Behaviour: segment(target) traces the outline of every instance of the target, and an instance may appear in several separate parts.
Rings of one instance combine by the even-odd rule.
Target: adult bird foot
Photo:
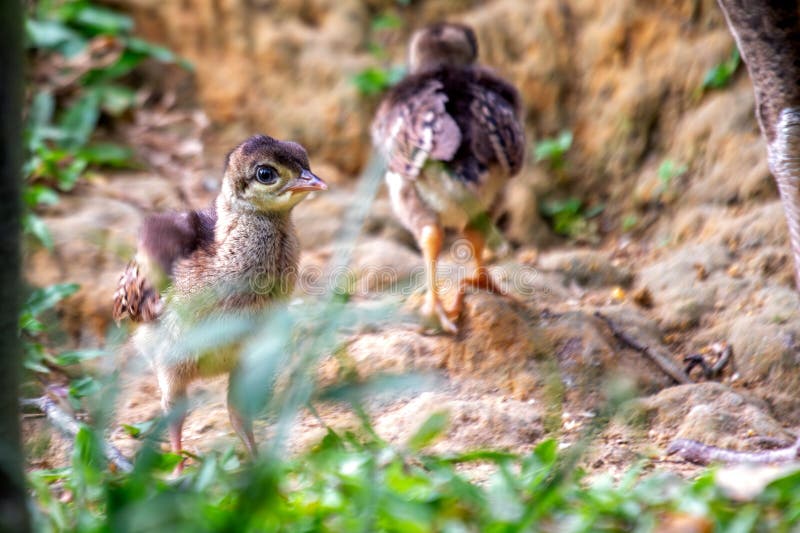
[[[506,291],[501,288],[494,280],[487,270],[481,270],[476,276],[468,278],[462,279],[459,284],[459,297],[462,301],[466,288],[471,288],[479,290],[483,290],[500,296],[507,296]]]
[[[513,300],[511,296],[496,283],[488,272],[484,270],[477,275],[473,277],[462,279],[459,284],[459,289],[452,308],[447,312],[450,319],[456,321],[460,318],[464,306],[464,302],[468,288],[483,290],[496,295],[509,298]]]

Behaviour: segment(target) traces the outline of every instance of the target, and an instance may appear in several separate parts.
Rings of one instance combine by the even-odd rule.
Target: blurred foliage
[[[379,95],[402,80],[407,71],[405,66],[388,63],[386,49],[374,39],[368,43],[367,48],[374,59],[379,65],[365,67],[350,79],[360,94],[369,97]],[[398,30],[403,27],[403,20],[397,15],[391,12],[386,12],[374,16],[370,25],[372,34],[377,35]]]
[[[604,204],[600,204],[590,207],[585,206],[583,201],[573,196],[565,200],[548,200],[541,202],[539,208],[540,212],[550,223],[554,232],[560,235],[572,238],[582,238],[591,240],[596,237],[596,228],[589,220],[601,214],[605,208]]]
[[[548,162],[551,168],[555,170],[559,170],[563,168],[565,163],[565,155],[572,145],[573,139],[573,135],[571,131],[564,131],[554,138],[547,138],[540,141],[534,146],[534,157],[536,162]]]
[[[680,192],[680,188],[676,186],[678,179],[682,177],[688,172],[688,165],[669,159],[664,159],[657,169],[657,175],[659,182],[657,189],[655,191],[655,198],[662,203],[672,203],[677,199]]]
[[[800,508],[800,473],[794,472],[772,482],[752,503],[733,501],[716,486],[713,470],[690,482],[667,472],[643,476],[639,467],[631,469],[616,483],[610,475],[589,479],[557,452],[556,440],[544,440],[527,456],[482,450],[454,455],[424,453],[421,447],[443,431],[442,414],[434,414],[404,446],[394,447],[381,440],[366,426],[363,431],[339,433],[331,429],[313,448],[294,457],[272,454],[244,467],[231,449],[209,453],[175,479],[168,475],[179,457],[160,452],[151,440],[138,454],[134,471],[129,474],[110,472],[103,458],[101,442],[96,432],[85,427],[78,433],[70,467],[32,472],[29,481],[36,499],[35,520],[38,531],[276,531],[453,532],[536,531],[585,532],[651,531],[675,521],[694,531],[790,531],[797,527]],[[484,481],[472,480],[463,468],[480,464],[489,477]]]
[[[44,222],[35,214],[36,207],[58,203],[58,192],[70,191],[90,167],[123,167],[132,165],[132,152],[128,147],[113,143],[95,141],[95,132],[101,120],[111,120],[121,117],[136,105],[136,92],[126,77],[145,60],[154,59],[161,62],[183,64],[169,50],[134,37],[132,19],[126,15],[106,7],[98,6],[87,0],[40,0],[31,7],[25,22],[28,49],[34,77],[28,87],[28,101],[24,136],[25,160],[23,169],[26,181],[23,199],[26,209],[23,218],[23,229],[49,249],[54,245]]]
[[[660,181],[665,189],[671,185],[674,179],[680,177],[686,173],[688,169],[687,165],[673,161],[669,159],[665,159],[659,167],[657,172]]]
[[[393,66],[389,67],[369,67],[362,70],[351,79],[361,94],[368,96],[378,95],[384,92],[385,90],[399,82],[405,75],[405,68],[401,66]]]
[[[69,368],[105,354],[105,350],[89,349],[55,351],[49,347],[49,335],[55,328],[51,324],[55,320],[46,320],[42,318],[53,309],[58,303],[72,295],[80,288],[77,284],[65,283],[36,289],[31,292],[20,313],[19,327],[24,353],[23,365],[25,369],[38,376],[44,376],[54,373],[59,373],[70,381],[66,389],[67,400],[76,408],[81,407],[81,400],[99,390],[99,385],[94,378],[86,374],[70,372]]]
[[[621,226],[623,232],[627,232],[632,230],[638,225],[639,221],[639,217],[634,214],[628,214],[623,217],[622,221]]]
[[[733,51],[728,59],[713,67],[705,73],[700,89],[702,92],[712,89],[718,89],[726,87],[731,81],[741,62],[738,48],[734,47]]]

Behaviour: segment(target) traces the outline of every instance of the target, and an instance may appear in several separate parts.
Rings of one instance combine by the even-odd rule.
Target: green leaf
[[[52,308],[62,300],[76,293],[80,286],[75,283],[63,283],[35,289],[29,296],[23,307],[23,312],[28,314],[33,317],[36,317],[43,312]]]
[[[145,60],[147,55],[127,49],[126,48],[114,64],[98,69],[92,69],[84,75],[81,81],[84,86],[88,87],[92,87],[100,84],[104,84],[117,79],[128,74]]]
[[[605,205],[601,203],[593,206],[585,210],[583,216],[588,219],[593,218],[601,214],[605,209]]]
[[[80,96],[63,114],[60,121],[60,127],[68,136],[63,143],[65,148],[74,149],[85,145],[90,137],[96,126],[100,113],[100,96],[98,92],[94,91],[89,91]]]
[[[116,35],[128,33],[133,30],[134,25],[133,21],[130,17],[119,12],[106,8],[97,6],[87,2],[88,3],[74,3],[62,12],[66,16],[68,21],[77,26],[85,28],[94,34],[105,34]]]
[[[166,48],[135,37],[130,37],[126,42],[128,49],[133,52],[152,58],[164,63],[176,63],[178,59],[176,55],[173,52]]]
[[[34,372],[45,374],[49,373],[51,370],[40,361],[25,359],[23,362],[23,367],[27,370]]]
[[[74,399],[79,399],[93,395],[100,391],[100,384],[92,376],[84,376],[71,381],[69,389],[69,396]]]
[[[54,246],[52,236],[49,230],[43,220],[32,212],[25,212],[22,217],[22,226],[25,233],[34,236],[47,250],[52,250]]]
[[[688,169],[686,165],[677,163],[669,159],[665,159],[659,167],[657,172],[663,186],[668,186],[673,178],[679,177],[686,173]]]
[[[54,116],[55,104],[55,100],[51,91],[46,89],[38,91],[34,97],[28,110],[27,122],[29,128],[40,128],[49,124]]]
[[[151,430],[156,424],[156,420],[147,420],[147,421],[131,424],[122,424],[123,429],[133,438],[138,438],[142,436]]]
[[[25,187],[23,191],[23,200],[27,206],[33,208],[42,205],[53,205],[57,203],[59,199],[58,193],[50,187],[40,184],[33,184]]]
[[[54,20],[42,20],[28,19],[25,23],[26,34],[29,48],[39,48],[56,51],[67,57],[71,57],[82,51],[87,45],[88,41],[78,33],[62,23]]]
[[[582,213],[583,202],[579,199],[574,197],[563,201],[557,200],[545,201],[540,204],[540,211],[542,215],[550,219],[552,223],[553,229],[557,234],[568,236],[574,236],[585,223],[586,216]]]
[[[374,31],[396,29],[402,27],[403,22],[401,18],[392,13],[384,13],[373,18],[371,26]]]
[[[729,59],[711,68],[705,75],[701,85],[702,90],[722,88],[729,84],[732,78],[739,66],[740,62],[740,55],[738,49],[735,46]]]
[[[545,139],[537,143],[534,149],[535,162],[549,161],[554,165],[560,165],[563,161],[563,157],[572,145],[573,139],[573,134],[569,131],[562,131],[558,137],[554,138]]]
[[[351,79],[361,94],[369,96],[380,94],[388,88],[401,80],[405,74],[405,68],[400,66],[395,66],[388,69],[384,69],[375,67],[368,67],[357,74]]]
[[[132,88],[121,85],[110,84],[96,87],[94,88],[99,93],[101,101],[101,107],[103,111],[113,116],[117,116],[123,113],[132,107],[135,102],[136,92]]]
[[[624,233],[631,230],[639,223],[638,217],[634,214],[629,214],[624,217],[622,221],[622,229]]]
[[[87,489],[89,484],[94,484],[99,481],[101,473],[99,468],[103,461],[102,446],[97,436],[92,429],[82,424],[78,430],[74,439],[72,459],[72,466],[80,481],[78,488],[82,491]]]
[[[53,362],[60,366],[66,366],[78,364],[84,361],[96,358],[107,354],[107,351],[96,349],[85,349],[83,350],[76,350],[63,352],[53,358]]]
[[[552,200],[543,202],[540,208],[541,212],[546,216],[551,217],[563,214],[578,214],[582,206],[582,200],[572,197],[566,200]]]
[[[45,373],[49,373],[50,369],[44,363],[47,355],[43,346],[39,343],[27,341],[23,343],[25,354],[23,361],[23,367],[34,372]],[[32,330],[25,330],[30,333]]]
[[[78,151],[78,156],[89,163],[98,165],[122,168],[131,166],[131,161],[133,156],[133,152],[130,148],[114,143],[96,143],[88,146]]]
[[[443,412],[439,412],[431,414],[410,439],[406,445],[413,450],[420,450],[429,444],[444,432],[448,424],[449,418],[447,413]]]
[[[56,175],[59,188],[63,191],[68,191],[72,190],[77,182],[80,178],[87,167],[89,162],[85,158],[80,157],[80,151],[74,159],[65,167],[57,170]]]
[[[533,454],[542,464],[552,466],[556,461],[558,453],[558,442],[554,439],[546,439],[534,448]]]

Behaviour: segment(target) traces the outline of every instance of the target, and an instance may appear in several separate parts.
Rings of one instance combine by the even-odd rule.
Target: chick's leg
[[[182,429],[186,414],[187,405],[186,398],[186,384],[171,368],[158,368],[157,377],[161,393],[161,406],[168,423],[168,430],[171,452],[178,453],[182,452]],[[182,471],[184,464],[183,459],[175,468],[174,474],[178,474]]]
[[[441,250],[443,239],[443,231],[441,226],[431,224],[423,227],[420,233],[419,242],[425,260],[427,290],[421,312],[424,318],[434,326],[437,326],[449,333],[457,333],[457,327],[450,318],[442,303],[437,282],[437,269],[438,257]]]
[[[238,404],[237,397],[239,382],[237,375],[238,370],[233,370],[229,377],[227,400],[227,405],[230,421],[233,428],[245,446],[250,457],[257,457],[257,448],[253,431],[252,418],[248,415],[244,413]]]
[[[471,254],[474,264],[473,275],[460,281],[459,286],[459,290],[453,306],[449,312],[450,318],[457,318],[462,312],[464,299],[466,294],[466,288],[471,287],[480,290],[484,290],[498,295],[505,296],[505,292],[495,283],[483,261],[483,253],[485,248],[486,242],[482,232],[474,228],[468,227],[463,230],[463,235],[471,247]]]

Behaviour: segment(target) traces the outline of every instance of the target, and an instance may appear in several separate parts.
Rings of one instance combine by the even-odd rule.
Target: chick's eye
[[[275,183],[278,179],[278,174],[274,167],[268,166],[258,166],[256,170],[255,177],[259,183],[267,185],[271,185]]]

